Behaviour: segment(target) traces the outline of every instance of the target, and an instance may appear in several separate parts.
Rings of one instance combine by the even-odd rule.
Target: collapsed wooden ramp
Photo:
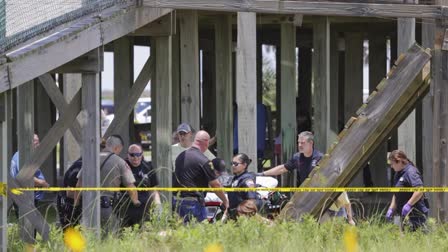
[[[347,186],[357,173],[367,162],[378,146],[386,140],[394,129],[398,127],[416,105],[419,100],[428,92],[429,88],[430,51],[422,48],[415,43],[406,53],[401,55],[385,79],[380,82],[376,89],[356,113],[356,117],[352,117],[346,124],[344,130],[338,135],[338,141],[333,144],[319,163],[300,187],[342,187]],[[294,194],[291,200],[282,212],[283,217],[299,219],[305,212],[318,217],[322,211],[327,209],[340,193],[334,192],[299,192]]]

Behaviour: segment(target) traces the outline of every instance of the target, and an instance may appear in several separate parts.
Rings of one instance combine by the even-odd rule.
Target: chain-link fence
[[[49,30],[57,26],[74,20],[82,16],[100,11],[116,4],[122,4],[130,0],[0,0],[0,55],[17,45]]]

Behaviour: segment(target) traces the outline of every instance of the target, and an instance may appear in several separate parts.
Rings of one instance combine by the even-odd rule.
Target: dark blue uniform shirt
[[[318,163],[321,159],[323,155],[320,151],[314,149],[311,157],[306,157],[301,153],[296,153],[288,162],[284,164],[285,168],[289,171],[296,169],[297,171],[298,186],[300,186],[306,178],[307,178],[311,171]]]
[[[256,192],[229,192],[228,195],[229,201],[229,205],[230,209],[233,209],[237,207],[242,201],[250,199],[256,199],[257,197]],[[232,183],[232,187],[235,188],[246,188],[250,187],[251,182],[255,187],[255,175],[252,173],[248,173],[250,172],[246,171],[241,174],[233,177]]]
[[[394,177],[394,183],[395,187],[423,187],[422,177],[420,173],[417,168],[410,164],[407,164],[404,169],[396,173]],[[409,200],[412,196],[413,192],[400,192],[398,193],[394,193],[397,206],[397,210],[400,214],[403,207]],[[423,197],[413,206],[422,213],[428,213],[429,210],[425,204]],[[418,215],[418,212],[414,213]]]

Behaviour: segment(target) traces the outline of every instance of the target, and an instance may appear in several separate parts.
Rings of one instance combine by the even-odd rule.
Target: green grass
[[[344,232],[349,226],[340,219],[336,219],[320,225],[312,217],[305,217],[302,222],[290,221],[278,221],[271,225],[267,225],[255,219],[241,219],[236,222],[231,221],[225,224],[219,223],[214,224],[196,223],[185,226],[178,220],[165,214],[159,220],[148,222],[140,229],[126,229],[119,236],[109,237],[102,240],[97,239],[92,233],[84,232],[87,240],[87,251],[202,251],[211,244],[220,244],[227,251],[345,251],[344,240]],[[360,222],[356,228],[358,236],[358,243],[361,251],[448,251],[448,226],[429,222],[429,232],[401,232],[398,226],[382,222],[381,218],[377,217]],[[39,251],[66,251],[62,238],[62,230],[52,227],[50,240],[45,243],[37,244]],[[8,251],[19,251],[24,247],[19,238],[17,226],[13,225],[9,229],[8,235],[9,239]]]

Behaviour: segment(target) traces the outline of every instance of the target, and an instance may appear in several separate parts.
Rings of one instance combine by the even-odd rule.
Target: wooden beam
[[[330,70],[330,78],[329,97],[330,102],[329,107],[329,117],[327,137],[327,148],[337,140],[337,136],[340,130],[339,125],[339,110],[342,108],[339,108],[339,100],[341,99],[339,94],[342,90],[339,89],[339,74],[341,69],[339,65],[340,56],[339,58],[340,51],[339,44],[341,40],[339,37],[339,30],[336,30],[332,24],[330,27]]]
[[[422,144],[425,148],[422,148],[422,162],[423,176],[424,186],[429,186],[427,187],[435,186],[433,183],[433,174],[434,170],[433,161],[433,155],[434,151],[433,146],[433,134],[435,129],[433,129],[434,125],[433,126],[434,115],[433,117],[434,110],[433,106],[434,102],[434,92],[435,84],[432,84],[428,93],[422,100]],[[424,47],[433,49],[435,42],[435,20],[431,19],[424,19],[422,22],[422,46]],[[434,210],[438,208],[436,208],[435,194],[427,194],[430,200],[430,205]],[[430,211],[430,217],[437,217],[436,211]],[[431,72],[434,72],[433,67]]]
[[[299,47],[299,55],[298,76],[299,86],[298,91],[299,101],[301,105],[299,108],[298,116],[304,118],[305,120],[310,119],[309,126],[299,124],[298,129],[298,133],[306,130],[311,131],[312,97],[312,64],[312,60],[313,56],[312,49],[308,47]]]
[[[100,116],[99,112],[100,104],[100,95],[99,74],[85,73],[82,76],[83,87],[82,85],[82,102],[83,112],[88,123],[83,128],[83,143],[82,154],[83,162],[82,183],[82,187],[100,187],[100,143]],[[88,228],[94,231],[99,238],[100,236],[101,226],[99,197],[100,199],[100,191],[84,191],[83,193],[82,216],[83,224]]]
[[[313,129],[316,136],[315,141],[315,148],[321,151],[325,151],[327,148],[327,133],[329,121],[329,109],[330,99],[329,99],[330,83],[330,25],[327,17],[317,17],[314,23],[313,36],[313,45],[314,49],[312,61],[312,69],[314,84],[314,96],[312,100],[314,109],[314,118]]]
[[[345,32],[345,73],[344,100],[344,122],[347,122],[351,117],[355,115],[356,110],[363,104],[363,33],[357,33]],[[363,186],[363,173],[361,172],[352,180],[351,186]]]
[[[45,74],[41,76],[40,75],[39,80],[40,82],[46,91],[48,95],[58,110],[61,114],[65,113],[67,110],[69,106],[66,100],[61,93],[55,82],[53,78],[50,74]],[[75,121],[72,126],[71,124],[70,130],[73,136],[80,145],[82,141],[81,130],[81,126],[78,121]]]
[[[172,175],[173,169],[171,159],[171,152],[172,132],[171,130],[172,118],[171,114],[172,110],[172,85],[171,87],[172,73],[171,63],[172,57],[171,53],[172,47],[171,42],[171,36],[165,36],[163,37],[155,37],[152,44],[156,48],[152,48],[151,55],[155,55],[155,76],[154,80],[151,84],[153,106],[152,109],[153,116],[152,129],[152,161],[154,166],[157,170],[159,175],[160,187],[172,187]],[[171,193],[166,192],[162,192],[162,194],[167,201],[171,204]]]
[[[386,44],[387,40],[385,35],[370,32],[369,37],[369,93],[375,92],[376,87],[380,82],[386,75],[387,51]],[[369,165],[372,178],[373,186],[390,186],[389,182],[387,179],[387,143],[385,142],[380,145],[378,149],[370,161]]]
[[[237,28],[238,38],[237,36],[236,69],[236,99],[238,107],[238,144],[239,152],[245,153],[253,160],[252,164],[249,168],[250,171],[256,172],[258,168],[257,151],[257,121],[256,86],[257,82],[256,65],[256,13],[238,12],[237,17],[238,23]]]
[[[225,0],[227,1],[218,0],[142,0],[145,6],[160,8],[186,9],[205,10],[214,10],[236,12],[240,11],[249,12],[265,13],[288,14],[320,15],[331,16],[347,16],[370,17],[386,17],[393,18],[398,17],[435,18],[441,18],[445,17],[444,7],[431,5],[397,4],[352,3],[323,2],[315,1],[293,1],[261,0],[246,1],[236,0]]]
[[[107,10],[103,11],[100,19],[96,16],[92,16],[81,19],[76,22],[71,26],[61,30],[56,31],[52,34],[42,39],[31,44],[27,45],[7,54],[10,63],[5,64],[8,68],[0,67],[0,92],[16,87],[27,81],[31,80],[67,63],[96,48],[100,47],[145,25],[170,12],[170,9],[164,9],[130,6],[126,7],[118,6],[114,6]],[[9,75],[9,80],[2,78],[6,70]],[[27,68],[27,72],[22,70]]]
[[[398,149],[403,150],[411,161],[415,162],[417,154],[416,151],[416,115],[415,110],[410,113],[407,119],[402,123],[398,129]],[[399,55],[407,51],[410,46],[412,46],[415,41],[415,18],[399,18],[397,21],[397,25],[398,41],[397,45],[398,55]]]
[[[63,165],[64,169],[63,172],[65,173],[71,165],[74,162],[81,156],[81,152],[82,140],[80,118],[78,118],[74,121],[72,129],[74,125],[79,125],[79,136],[75,137],[74,136],[71,131],[67,131],[64,135],[63,142]],[[63,91],[64,99],[66,103],[70,103],[73,97],[80,89],[82,85],[82,74],[63,74]],[[79,139],[80,143],[79,141],[75,139]]]
[[[122,119],[128,117],[133,110],[135,105],[148,83],[151,79],[152,73],[151,68],[155,61],[150,57],[149,57],[142,69],[139,75],[135,81],[130,92],[129,92],[128,96],[126,100],[127,104],[119,107],[115,113],[114,119],[112,121],[103,137],[106,138],[111,135],[118,131],[125,125]]]
[[[50,71],[50,73],[94,73],[103,71],[104,66],[103,63],[104,62],[103,57],[103,52],[98,53],[98,50],[93,50],[63,65],[57,68]]]
[[[18,142],[19,164],[19,174],[26,170],[25,165],[31,158],[34,151],[33,145],[34,129],[34,81],[30,81],[27,83],[17,88],[17,134]],[[24,208],[19,205],[19,230],[22,241],[29,244],[33,244],[36,242],[34,236],[34,229],[29,219],[23,217],[27,214]],[[34,187],[34,183],[33,180],[34,172],[33,175],[22,179],[18,175],[16,178],[21,185],[27,187]],[[21,195],[23,199],[34,202],[34,192],[26,192]]]
[[[281,46],[280,44],[281,52],[280,61],[281,67],[280,71],[281,77],[280,89],[281,95],[281,111],[280,109],[281,117],[282,160],[285,161],[291,158],[297,150],[297,143],[296,126],[297,122],[296,113],[296,97],[297,95],[296,88],[296,27],[292,24],[281,24]],[[295,181],[291,178],[295,176],[289,176],[290,178],[282,177],[282,182],[289,179],[290,185],[295,185]]]
[[[121,106],[127,106],[127,101],[128,95],[132,87],[134,80],[134,49],[132,37],[123,37],[113,41],[114,47],[114,92],[113,90],[114,98],[114,107],[117,112]],[[124,127],[122,127],[114,133],[121,136],[124,142],[124,147],[130,146],[131,138],[131,129],[134,125],[134,115],[133,111],[126,117],[120,118]],[[124,159],[127,155],[126,152],[122,152],[121,155]]]
[[[181,121],[188,123],[196,130],[200,130],[200,99],[199,94],[200,90],[199,69],[199,55],[198,32],[198,16],[197,11],[184,11],[180,17],[180,23],[179,27],[180,31],[180,56],[181,64],[180,62],[181,94]]]
[[[174,131],[181,122],[181,106],[180,108],[181,101],[180,88],[181,90],[180,81],[180,36],[178,31],[177,33],[172,35],[172,74],[172,128]],[[177,26],[177,19],[176,24]]]
[[[376,95],[371,96],[367,104],[362,106],[356,113],[357,118],[353,118],[346,124],[345,129],[339,134],[339,143],[325,155],[302,185],[302,187],[343,187],[349,184],[350,182],[371,156],[376,148],[389,136],[393,128],[397,127],[406,116],[429,89],[429,67],[430,53],[415,44],[404,56],[398,65],[388,75],[389,79],[385,79],[377,86]],[[305,212],[317,217],[330,206],[332,202],[340,193],[307,192],[305,193],[296,193],[282,212],[288,217],[299,219]]]
[[[163,16],[152,22],[134,31],[129,34],[131,36],[170,36],[176,34],[176,16],[174,12],[171,12],[170,14]]]
[[[35,89],[35,120],[35,126],[36,132],[42,139],[48,132],[56,119],[56,110],[48,95],[43,87],[37,79],[34,81]],[[57,185],[56,162],[56,147],[55,147],[40,168],[40,169],[45,176],[46,181],[51,185]]]
[[[216,92],[216,132],[218,148],[217,156],[218,156],[225,160],[229,165],[232,160],[233,154],[233,99],[232,66],[232,19],[231,15],[221,15],[216,18],[215,23],[215,42]]]
[[[11,96],[11,91],[6,91],[8,92],[0,93],[0,114],[2,115],[0,119],[0,140],[1,144],[0,149],[0,160],[2,169],[0,169],[0,183],[6,184],[8,179],[9,167],[9,162],[10,158],[8,155],[8,149],[11,148],[8,138],[13,137],[8,134],[8,128],[12,126],[11,123],[11,109],[12,105],[9,101],[8,96]],[[0,252],[7,252],[8,243],[7,245],[8,239],[7,232],[8,220],[7,222],[8,208],[7,199],[4,195],[0,199],[0,217],[1,215],[0,224]]]

